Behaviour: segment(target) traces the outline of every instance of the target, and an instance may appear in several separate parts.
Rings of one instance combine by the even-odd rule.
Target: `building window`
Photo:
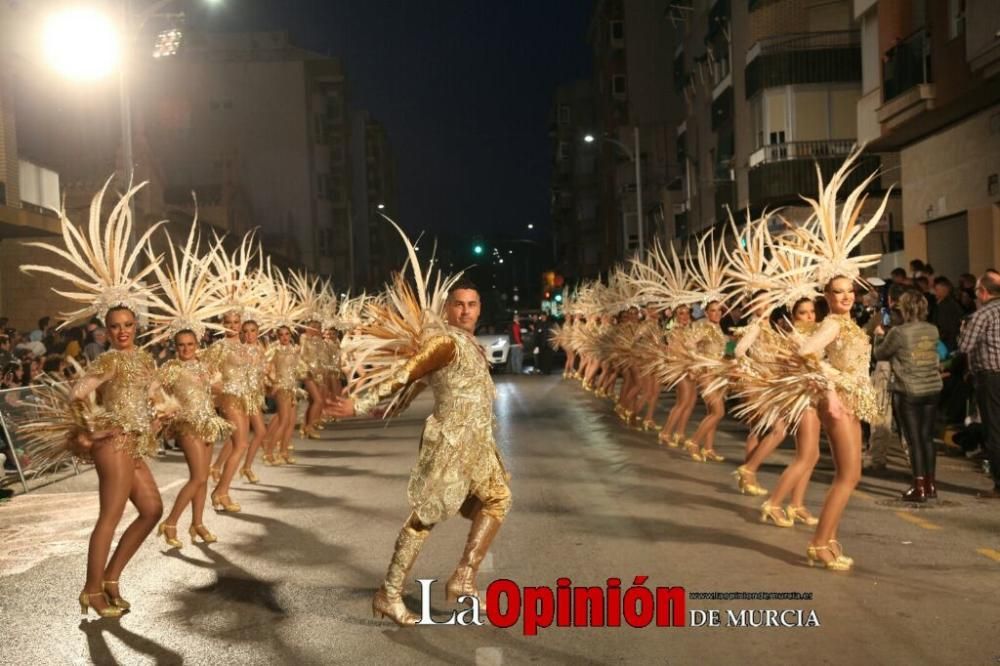
[[[613,45],[620,46],[624,45],[624,22],[620,20],[612,20],[610,23],[610,38]]]
[[[966,0],[949,0],[948,4],[949,14],[949,39],[954,39],[965,33]]]
[[[615,97],[626,97],[626,79],[625,75],[614,75],[612,78],[612,92]]]

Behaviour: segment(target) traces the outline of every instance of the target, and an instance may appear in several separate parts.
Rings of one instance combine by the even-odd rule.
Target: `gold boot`
[[[397,538],[393,555],[383,584],[375,593],[372,605],[373,616],[391,619],[401,626],[414,626],[420,618],[408,610],[402,600],[405,579],[420,551],[424,542],[429,534],[429,530],[418,531],[406,524],[402,529]]]
[[[479,597],[480,613],[485,613],[486,607],[484,599],[479,596],[475,578],[482,561],[486,554],[492,541],[501,525],[501,521],[480,509],[476,514],[469,532],[464,552],[457,568],[446,584],[446,596],[448,601],[455,602],[462,596]]]

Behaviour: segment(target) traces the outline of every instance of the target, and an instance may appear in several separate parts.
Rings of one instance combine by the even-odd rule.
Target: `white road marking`
[[[489,647],[483,647],[475,649],[475,660],[476,666],[501,666],[503,663],[503,652],[501,648]]]

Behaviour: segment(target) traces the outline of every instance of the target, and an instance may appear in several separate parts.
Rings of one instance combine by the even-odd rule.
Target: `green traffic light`
[[[476,244],[473,249],[475,254],[478,255],[482,255],[484,250],[483,246]]]

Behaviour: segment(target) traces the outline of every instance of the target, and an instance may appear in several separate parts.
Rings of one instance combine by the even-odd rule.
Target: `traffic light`
[[[557,292],[554,298],[554,299],[557,303],[561,303],[563,299],[562,294]]]
[[[476,244],[473,248],[473,252],[478,256],[482,255],[484,251],[484,247],[480,244]]]

